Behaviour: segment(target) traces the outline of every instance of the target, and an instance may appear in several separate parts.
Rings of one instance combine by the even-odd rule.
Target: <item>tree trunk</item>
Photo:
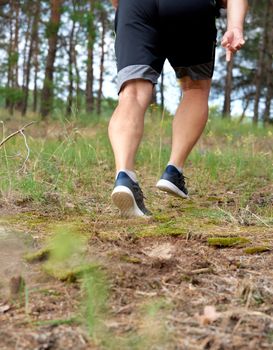
[[[101,113],[101,108],[102,96],[104,77],[104,71],[105,51],[105,46],[106,26],[106,14],[104,9],[102,7],[101,12],[101,23],[102,27],[101,40],[101,48],[100,67],[99,87],[97,99],[97,112],[99,116]]]
[[[18,83],[19,75],[19,67],[18,63],[19,55],[19,17],[20,7],[20,3],[18,0],[14,0],[13,2],[15,17],[15,30],[14,47],[13,51],[16,56],[16,59],[14,63],[15,64],[14,69],[15,67],[15,75],[14,84],[14,88],[18,88],[19,86],[19,81]]]
[[[30,17],[33,17],[32,22],[31,34],[28,55],[25,66],[25,76],[23,90],[23,99],[21,113],[23,117],[26,113],[27,111],[29,92],[30,75],[31,69],[31,62],[33,57],[34,45],[34,44],[37,40],[39,20],[40,18],[40,1],[36,1],[32,6],[30,10]]]
[[[38,83],[39,63],[39,42],[38,25],[33,36],[34,45],[33,50],[33,56],[34,76],[34,81],[33,100],[33,104],[32,108],[33,112],[37,112],[38,102]],[[40,12],[39,14],[36,14],[37,18],[37,23],[39,23]],[[38,3],[39,13],[41,9],[40,7],[40,3],[38,0]]]
[[[89,0],[89,6],[90,4],[89,13],[89,18],[87,31],[88,35],[88,48],[87,53],[88,51],[87,66],[87,71],[86,92],[86,110],[88,113],[93,112],[94,108],[94,71],[93,69],[94,53],[95,33],[94,18],[95,0]]]
[[[75,52],[74,36],[75,28],[75,21],[73,18],[73,23],[69,38],[69,52],[68,50],[69,61],[68,66],[69,64],[68,71],[69,79],[68,96],[66,114],[67,116],[71,115],[72,111],[73,99],[74,83],[73,74],[73,63],[74,61],[73,56]]]
[[[6,108],[8,108],[11,115],[13,116],[16,97],[14,94],[18,86],[18,78],[19,74],[18,61],[19,30],[19,5],[20,5],[18,0],[14,0],[10,2],[10,40],[8,52],[8,70],[7,89]]]
[[[273,75],[272,63],[273,51],[273,29],[272,25],[273,19],[273,0],[269,0],[268,3],[268,10],[269,18],[267,22],[267,26],[266,31],[267,35],[266,46],[265,54],[266,52],[266,88],[267,88],[265,101],[264,122],[265,125],[270,123],[270,119],[271,105],[273,97],[273,83],[272,79]]]
[[[262,26],[263,32],[261,42],[259,50],[259,58],[257,64],[255,82],[255,90],[254,105],[254,109],[253,124],[257,124],[259,120],[259,114],[260,98],[261,98],[264,73],[265,63],[265,58],[266,38],[267,34],[266,32],[268,17],[268,13],[269,7],[268,5],[264,15],[263,28]]]
[[[12,85],[12,64],[13,60],[12,55],[13,57],[13,21],[12,14],[13,10],[11,5],[10,13],[9,24],[9,36],[8,55],[8,64],[7,69],[8,67],[7,76],[7,82],[6,89],[7,87],[6,104],[5,102],[6,109],[9,109],[11,114],[13,114],[13,107],[10,111],[11,104],[12,106],[10,95],[10,89]]]
[[[229,63],[228,61],[226,66],[227,66],[225,82],[225,92],[223,108],[222,113],[222,117],[226,117],[230,118],[231,116],[231,96],[233,84],[233,69],[234,63],[233,58]]]
[[[42,91],[41,96],[41,115],[44,120],[52,110],[53,100],[53,87],[54,65],[56,56],[58,37],[58,33],[60,25],[60,21],[62,4],[62,0],[51,0],[51,16],[50,21],[48,25],[48,52],[46,61],[46,65],[44,82]]]
[[[73,61],[76,77],[76,103],[75,101],[77,111],[81,109],[81,99],[80,92],[81,94],[80,83],[81,79],[80,78],[80,71],[78,66],[77,53],[75,46],[74,47],[74,56],[73,54],[74,63]]]

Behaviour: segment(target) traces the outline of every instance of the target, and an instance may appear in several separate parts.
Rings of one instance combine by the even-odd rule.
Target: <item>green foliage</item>
[[[45,35],[45,36],[47,39],[51,38],[51,37],[56,35],[58,33],[60,26],[59,22],[58,24],[53,22],[49,21],[46,26]]]
[[[23,97],[23,91],[19,88],[1,87],[0,86],[0,90],[1,98],[7,99],[11,102],[9,103],[17,103],[21,101],[22,101]]]
[[[11,53],[8,58],[8,65],[13,66],[17,64],[19,59],[19,52],[11,52]]]
[[[84,274],[83,284],[82,284],[85,297],[83,306],[86,323],[89,333],[94,339],[98,339],[102,340],[105,333],[107,334],[107,330],[104,322],[106,318],[107,308],[108,292],[108,288],[106,279],[103,273],[97,270],[91,274]]]

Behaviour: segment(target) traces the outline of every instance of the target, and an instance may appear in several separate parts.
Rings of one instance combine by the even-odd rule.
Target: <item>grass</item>
[[[100,191],[103,185],[108,190],[112,187],[114,167],[112,152],[107,136],[107,122],[104,118],[99,125],[95,123],[83,128],[74,124],[55,124],[56,136],[42,137],[39,125],[31,127],[39,130],[28,130],[28,141],[31,152],[25,173],[19,171],[25,156],[24,140],[19,136],[15,137],[9,141],[1,151],[0,166],[1,183],[0,188],[0,195],[2,199],[10,197],[42,204],[56,204],[63,210],[69,201],[75,202],[83,209],[79,199],[88,193],[94,198],[102,198],[107,191]],[[185,170],[186,175],[190,178],[189,183],[190,190],[204,196],[209,193],[214,192],[220,181],[223,197],[226,192],[235,192],[238,197],[237,207],[245,207],[248,203],[252,194],[272,183],[273,179],[273,166],[271,160],[271,153],[266,150],[269,146],[272,133],[272,129],[253,128],[249,125],[239,125],[235,122],[225,122],[215,118],[209,122],[204,136],[190,157]],[[171,119],[168,115],[161,123],[158,116],[150,115],[146,122],[146,127],[144,141],[140,148],[137,160],[137,170],[141,170],[146,173],[148,178],[155,182],[168,160],[170,149]],[[266,216],[272,216],[272,212],[264,208]],[[157,122],[155,127],[155,117]],[[258,212],[262,212],[259,207]]]

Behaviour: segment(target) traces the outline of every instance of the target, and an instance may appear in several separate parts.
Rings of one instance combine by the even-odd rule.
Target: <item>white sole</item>
[[[157,182],[156,187],[162,191],[169,193],[175,196],[177,196],[181,198],[187,199],[190,197],[187,195],[172,183],[170,181],[163,179],[161,179]]]
[[[128,218],[133,217],[145,217],[145,215],[138,207],[135,200],[132,192],[128,187],[124,186],[117,186],[113,191],[111,196],[114,204],[115,204],[115,206],[119,208],[121,215]]]

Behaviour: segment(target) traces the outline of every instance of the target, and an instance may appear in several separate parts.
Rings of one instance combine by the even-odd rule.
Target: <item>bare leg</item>
[[[144,124],[144,115],[151,101],[153,89],[153,86],[151,82],[143,80],[132,80],[127,83],[122,90],[119,96],[119,102],[117,107],[113,114],[109,124],[109,136],[114,153],[117,171],[123,169],[133,170],[136,153],[143,134]]]
[[[170,158],[170,163],[178,167],[182,168],[189,154],[201,135],[208,119],[208,100],[211,84],[211,80],[202,80],[194,81],[187,77],[186,77],[181,80],[181,85],[183,92],[183,97],[175,115],[173,122],[173,127],[172,150]]]

